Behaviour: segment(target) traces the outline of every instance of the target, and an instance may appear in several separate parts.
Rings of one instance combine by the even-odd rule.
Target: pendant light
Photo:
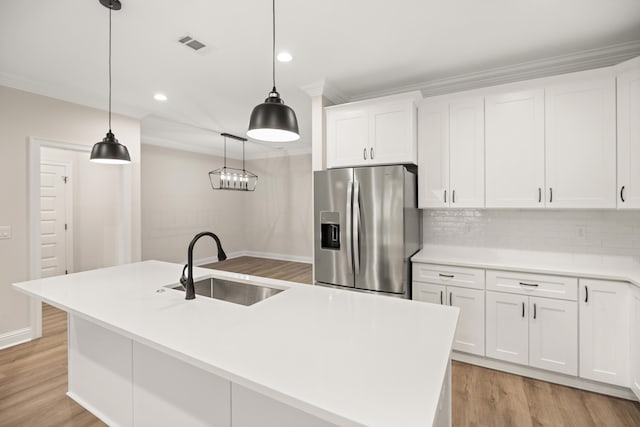
[[[276,89],[275,76],[275,0],[272,0],[273,49],[272,54],[272,67],[273,87],[264,103],[260,104],[253,109],[250,119],[249,128],[246,134],[251,138],[271,142],[286,142],[295,141],[300,139],[297,120],[295,113],[291,107],[285,105]]]
[[[104,138],[101,142],[97,142],[93,147],[90,158],[92,162],[108,164],[125,164],[130,163],[130,158],[128,150],[125,146],[119,143],[111,129],[111,27],[112,29],[111,20],[112,10],[121,10],[121,4],[119,0],[99,0],[102,5],[109,9],[109,97],[109,130]]]
[[[208,173],[211,185],[214,190],[254,191],[258,180],[258,176],[245,169],[245,143],[247,139],[226,133],[222,133],[224,140],[224,166]],[[226,160],[226,143],[227,137],[242,142],[243,146],[242,169],[232,168],[227,167]]]

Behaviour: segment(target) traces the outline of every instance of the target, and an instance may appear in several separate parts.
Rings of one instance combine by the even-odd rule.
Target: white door
[[[451,207],[468,208],[480,208],[484,207],[484,117],[484,97],[474,97],[468,99],[451,101],[450,106],[449,129],[450,181]]]
[[[429,283],[413,282],[412,295],[412,299],[415,300],[437,304],[445,304],[446,287],[442,285],[433,284]]]
[[[629,349],[629,285],[625,283],[596,280],[580,279],[580,313],[579,317],[580,343],[580,377],[626,387],[629,387],[629,371],[628,367]]]
[[[460,307],[460,314],[454,340],[453,349],[482,356],[485,355],[484,294],[484,290],[471,289],[454,287],[449,286],[447,289],[448,305]]]
[[[327,165],[329,168],[349,166],[359,166],[367,163],[369,159],[369,128],[368,113],[366,109],[336,109],[332,110],[330,106],[326,111],[327,149]]]
[[[40,231],[41,253],[41,278],[66,274],[70,269],[68,263],[71,257],[71,244],[68,240],[67,233],[70,201],[71,196],[67,191],[67,185],[69,173],[69,166],[58,164],[42,163],[40,169]]]
[[[545,206],[544,160],[544,89],[489,96],[485,98],[486,130],[485,140],[486,172],[486,208],[541,208]]]
[[[529,365],[535,367],[574,376],[578,375],[578,310],[576,301],[569,301],[535,297],[530,297],[529,304]]]
[[[416,111],[414,102],[410,100],[405,100],[400,102],[386,103],[372,107],[370,114],[370,136],[369,157],[372,164],[395,164],[404,163],[417,164]]]
[[[631,349],[630,356],[631,388],[640,401],[640,288],[636,287],[632,289],[632,299],[631,308],[632,312],[630,328],[631,326]]]
[[[486,352],[488,357],[525,365],[528,364],[528,345],[529,341],[528,316],[528,296],[486,291],[486,320],[487,324],[486,335],[487,347]]]
[[[546,162],[547,206],[562,208],[616,208],[616,120],[615,81],[613,77],[601,78],[570,82],[547,88],[545,95]]]
[[[617,159],[618,171],[618,188],[617,192],[618,208],[625,209],[632,208],[636,209],[640,208],[640,88],[640,69],[635,69],[620,74],[617,79],[618,131]]]
[[[448,104],[443,102],[433,102],[425,101],[419,106],[418,117],[418,175],[419,183],[418,188],[419,208],[435,208],[448,207],[450,202],[449,185],[449,115]]]

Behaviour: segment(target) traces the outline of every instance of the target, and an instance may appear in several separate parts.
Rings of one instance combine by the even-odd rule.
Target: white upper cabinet
[[[484,206],[484,101],[482,97],[450,99],[426,100],[420,105],[418,130],[419,140],[419,208],[442,207],[476,208]]]
[[[613,76],[599,74],[586,79],[585,73],[569,75],[570,80],[546,88],[545,95],[546,165],[547,207],[568,208],[616,208],[616,151],[615,80]]]
[[[617,206],[621,209],[640,209],[640,60],[638,67],[618,74],[617,80],[618,146],[617,159],[618,173]]]
[[[448,104],[443,102],[433,102],[426,100],[419,106],[418,127],[419,148],[418,153],[419,178],[418,193],[419,199],[418,203],[420,208],[440,208],[449,206],[448,194],[449,190],[449,115]]]
[[[629,287],[626,283],[597,280],[580,279],[579,285],[580,295],[580,312],[579,319],[580,341],[580,377],[626,387],[629,387],[629,368],[628,370],[630,328],[629,319]]]
[[[419,92],[411,93],[333,106],[326,108],[327,165],[329,168],[383,164],[417,164],[417,116],[416,105],[421,96]]]
[[[545,154],[544,125],[544,89],[529,90],[489,96],[485,97],[486,131],[485,151],[486,165],[486,208],[541,208],[545,206],[544,158]]]
[[[484,207],[484,101],[481,96],[453,101],[450,105],[449,114],[450,176],[451,202],[450,207],[473,208]]]

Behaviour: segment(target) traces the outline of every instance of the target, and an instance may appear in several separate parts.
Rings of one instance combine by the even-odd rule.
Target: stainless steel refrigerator
[[[335,169],[314,172],[314,278],[317,285],[332,286],[407,298],[411,297],[411,274],[410,257],[420,249],[420,215],[417,205],[417,186],[415,169],[402,165]]]

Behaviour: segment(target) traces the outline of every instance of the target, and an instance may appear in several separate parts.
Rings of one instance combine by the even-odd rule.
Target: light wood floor
[[[640,403],[618,399],[465,364],[454,362],[452,371],[453,393],[453,425],[463,427],[495,426],[514,427],[562,426],[573,427],[629,427],[640,426]],[[38,340],[0,351],[0,427],[31,427],[66,426],[79,427],[105,425],[65,395],[67,388],[67,356],[66,313],[45,304],[43,308],[43,337]],[[265,260],[245,257],[244,262],[239,258],[214,264],[216,268],[267,277],[311,283],[311,266],[307,264]]]
[[[202,267],[259,276],[310,284],[312,283],[312,268],[311,264],[305,263],[274,260],[245,256],[209,264],[201,266]]]

